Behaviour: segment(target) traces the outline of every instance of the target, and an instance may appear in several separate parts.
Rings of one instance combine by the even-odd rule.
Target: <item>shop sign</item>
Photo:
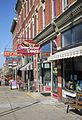
[[[22,58],[19,56],[7,56],[6,59],[6,61],[18,61]]]
[[[35,45],[34,47],[34,43],[32,46],[32,44],[28,46],[26,46],[23,44],[18,44],[17,47],[17,53],[19,53],[25,55],[32,55],[40,53],[40,47]]]
[[[4,51],[4,55],[5,57],[10,56],[22,56],[22,54],[18,54],[17,52],[9,51]]]
[[[12,89],[16,89],[17,87],[16,81],[12,81],[11,86]]]

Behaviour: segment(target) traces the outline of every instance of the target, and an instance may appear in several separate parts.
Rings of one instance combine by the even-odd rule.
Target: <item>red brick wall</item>
[[[38,12],[38,32],[41,32],[42,30],[42,23],[43,25],[42,20],[42,8],[41,6]]]
[[[68,4],[70,5],[71,4],[76,0],[68,0]]]
[[[56,16],[59,16],[62,12],[62,0],[56,0]]]
[[[52,0],[46,0],[45,3],[45,20],[46,26],[51,22],[52,16]]]
[[[56,16],[60,16],[58,15],[62,14],[62,0],[56,0]],[[70,5],[76,0],[68,0],[68,5]]]
[[[61,36],[62,35],[58,34],[56,39],[57,45],[57,47],[61,47]]]

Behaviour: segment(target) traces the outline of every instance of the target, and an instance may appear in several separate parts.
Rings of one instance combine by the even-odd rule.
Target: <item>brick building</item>
[[[82,44],[81,39],[82,41],[81,33],[82,19],[81,15],[82,9],[82,1],[80,0],[56,0],[56,19],[54,21],[57,26],[58,30],[57,39],[58,43],[59,43],[57,48],[58,48],[55,54],[52,55],[47,59],[51,61],[53,65],[52,66],[53,71],[52,69],[53,75],[54,73],[56,77],[54,78],[54,75],[52,79],[53,79],[54,83],[57,83],[54,85],[53,83],[52,86],[56,89],[54,89],[55,91],[53,95],[59,99],[62,98],[66,98],[68,96],[75,97],[76,95],[76,91],[81,91],[82,89],[82,74],[81,76],[82,70],[82,66],[81,68],[82,60]],[[57,76],[57,79],[54,79],[56,78]]]
[[[74,88],[73,89],[76,89],[75,86],[82,83],[80,83],[82,78],[81,78],[80,74],[82,71],[81,67],[79,72],[78,67],[79,66],[81,66],[81,56],[82,55],[81,50],[81,44],[79,46],[79,43],[81,43],[81,14],[82,9],[81,4],[82,4],[81,0],[30,0],[18,0],[16,4],[17,19],[14,19],[12,23],[11,31],[13,35],[13,50],[17,50],[17,44],[21,43],[26,39],[33,39],[39,46],[40,44],[40,54],[37,54],[33,56],[23,56],[21,59],[22,68],[17,68],[22,71],[22,78],[27,80],[28,79],[32,82],[34,87],[35,87],[35,91],[47,92],[51,92],[53,96],[58,97],[56,98],[60,100],[62,97],[66,97],[66,94],[71,94],[71,92],[67,93],[66,88],[67,84],[69,81],[73,84],[70,86]],[[76,66],[75,63],[77,63],[77,60],[79,60],[79,62]],[[75,95],[75,91],[74,93],[71,95]],[[73,80],[76,79],[76,81]],[[77,80],[79,79],[80,81]],[[72,89],[70,90],[73,91]]]

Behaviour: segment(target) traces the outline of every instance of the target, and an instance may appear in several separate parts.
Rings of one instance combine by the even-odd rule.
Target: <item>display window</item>
[[[52,86],[53,93],[57,93],[58,91],[58,82],[57,75],[58,71],[57,73],[58,69],[57,71],[56,61],[54,62],[53,63],[53,88]]]
[[[75,57],[77,58],[73,58],[65,59],[63,61],[63,88],[66,89],[74,91],[82,91],[82,57]]]
[[[51,86],[51,74],[50,63],[44,63],[43,66],[43,85],[46,86]]]

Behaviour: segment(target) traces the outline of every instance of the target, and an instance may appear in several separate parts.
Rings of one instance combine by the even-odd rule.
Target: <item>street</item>
[[[10,90],[9,86],[0,86],[0,120],[82,120],[82,116],[75,113],[76,112],[70,111],[69,111],[68,115],[66,112],[66,106],[62,103],[60,103],[55,100],[49,96],[47,97],[46,95],[46,97],[41,95],[37,93],[35,93],[35,97],[32,96],[27,94],[27,92],[16,90]]]

